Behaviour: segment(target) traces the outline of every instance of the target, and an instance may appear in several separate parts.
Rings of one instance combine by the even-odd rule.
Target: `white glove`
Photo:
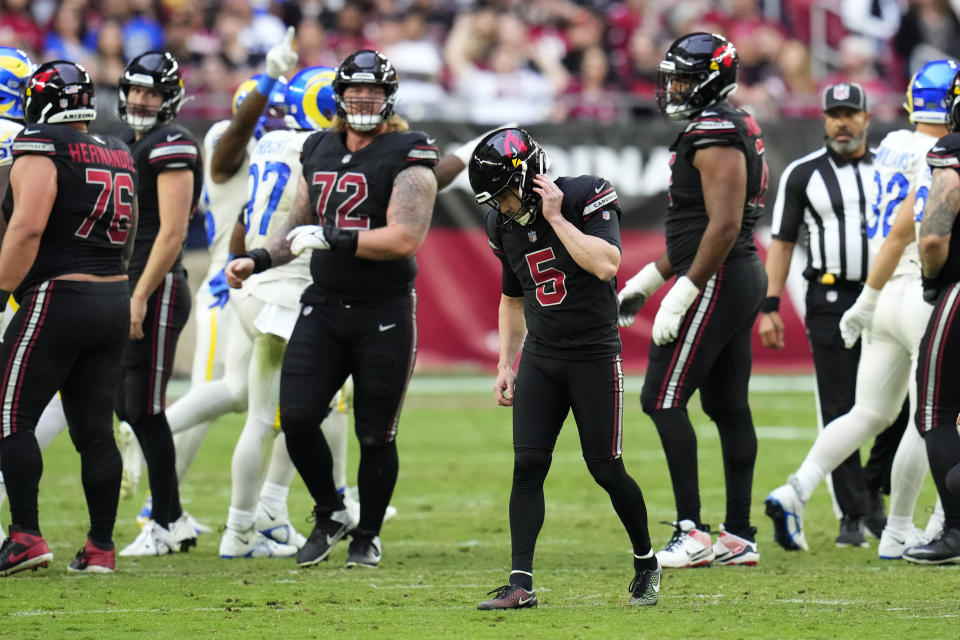
[[[619,308],[618,323],[620,327],[628,327],[633,325],[636,316],[646,301],[665,281],[653,261],[646,265],[636,274],[628,280],[618,294]]]
[[[291,230],[286,237],[290,243],[290,249],[294,256],[298,256],[306,249],[325,250],[329,249],[330,245],[325,236],[322,226],[316,225],[302,225]]]
[[[846,348],[849,349],[853,347],[862,334],[868,334],[872,327],[872,319],[880,291],[869,286],[866,284],[855,302],[842,316],[839,325],[840,332]]]
[[[298,55],[292,48],[292,44],[295,32],[295,28],[291,25],[288,29],[282,42],[276,45],[269,50],[266,56],[266,74],[271,78],[276,79],[290,71],[298,63]]]
[[[654,321],[652,335],[655,345],[661,346],[675,340],[678,335],[682,321],[687,311],[699,294],[699,290],[694,283],[685,276],[681,276],[663,299]]]
[[[488,130],[457,148],[452,154],[462,161],[464,165],[468,165],[471,157],[476,147],[483,138],[494,131],[506,128],[513,128],[519,125],[515,122],[509,122],[492,129]]]

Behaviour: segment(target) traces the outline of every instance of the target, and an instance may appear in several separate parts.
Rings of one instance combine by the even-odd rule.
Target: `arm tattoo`
[[[291,261],[296,257],[290,251],[290,243],[285,238],[292,229],[299,226],[318,223],[317,217],[311,206],[308,187],[305,179],[301,176],[296,200],[289,214],[283,223],[267,242],[264,248],[270,253],[273,265],[285,264]]]
[[[955,177],[940,170],[934,173],[919,234],[922,237],[933,235],[945,237],[951,234],[953,225],[960,209],[960,190],[957,186]]]
[[[419,235],[425,234],[430,223],[434,206],[437,190],[437,180],[432,170],[422,166],[415,166],[401,171],[395,179],[391,196],[387,211],[387,221],[409,226],[412,233]]]

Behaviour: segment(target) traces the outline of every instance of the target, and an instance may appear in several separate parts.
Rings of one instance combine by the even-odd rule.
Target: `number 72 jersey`
[[[930,170],[926,162],[927,152],[938,142],[935,137],[912,130],[897,130],[887,134],[874,153],[874,187],[876,191],[874,199],[866,213],[866,230],[869,252],[872,257],[876,256],[884,240],[889,234],[899,207],[912,189],[916,190],[914,213],[916,226],[920,223],[930,180]],[[905,248],[895,271],[894,276],[908,273],[919,275],[919,258],[916,245],[914,241]]]

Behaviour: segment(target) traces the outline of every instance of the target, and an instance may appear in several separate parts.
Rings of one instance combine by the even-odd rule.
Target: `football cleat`
[[[124,499],[132,498],[136,494],[144,463],[143,455],[136,436],[129,424],[121,421],[116,427],[114,431],[115,440],[121,455],[122,463],[121,489],[120,497]]]
[[[629,588],[631,595],[629,602],[630,605],[639,606],[655,606],[658,601],[661,581],[662,579],[662,567],[658,565],[656,569],[650,570],[644,570],[637,573],[631,582]]]
[[[534,608],[539,604],[534,590],[528,591],[519,586],[507,584],[498,588],[486,593],[495,597],[477,604],[478,610],[492,610],[511,609]]]
[[[178,519],[169,525],[169,530],[174,539],[176,546],[176,550],[183,552],[187,552],[191,547],[195,547],[197,543],[197,533],[195,528],[191,522],[192,518],[185,510]]]
[[[864,528],[864,534],[876,539],[880,539],[887,520],[883,500],[880,492],[871,490],[869,493],[869,502],[868,511],[863,520]]]
[[[902,554],[903,559],[916,564],[937,564],[960,563],[960,529],[946,528],[937,538],[927,543],[908,548]]]
[[[355,525],[345,508],[326,515],[319,515],[315,506],[313,516],[315,522],[314,529],[305,543],[299,550],[296,557],[299,566],[306,567],[314,565],[327,559],[334,545],[342,539]]]
[[[719,526],[719,533],[717,541],[713,546],[715,556],[714,560],[715,564],[730,565],[757,566],[759,559],[759,555],[756,542],[726,531],[722,522]],[[756,534],[756,529],[752,528],[753,533]]]
[[[889,526],[884,528],[878,546],[878,558],[887,560],[901,559],[905,550],[912,547],[926,544],[929,540],[924,537],[924,532],[917,527],[912,527],[905,533],[892,531]]]
[[[377,536],[370,537],[366,536],[361,536],[354,534],[350,543],[348,555],[346,563],[346,568],[362,567],[369,568],[377,568],[381,559],[382,549],[380,538]]]
[[[188,513],[184,512],[184,517],[186,518],[186,522],[192,527],[196,535],[203,535],[212,533],[213,529],[210,527],[201,523]]]
[[[864,528],[863,519],[858,517],[853,517],[844,515],[841,519],[839,532],[834,544],[839,548],[854,547],[865,548],[869,546],[864,534]]]
[[[672,568],[690,568],[710,565],[714,559],[714,551],[708,527],[698,528],[694,522],[688,519],[663,523],[674,527],[674,534],[662,550],[657,552],[656,556],[661,567]]]
[[[799,493],[792,484],[793,477],[791,475],[791,481],[773,490],[765,500],[765,513],[773,520],[775,541],[786,550],[809,550],[803,527],[803,518],[804,504]]]
[[[932,540],[940,535],[944,528],[945,518],[941,500],[938,498],[924,531],[924,538],[927,540]]]
[[[135,540],[118,553],[123,557],[154,556],[159,556],[173,553],[178,547],[174,537],[169,530],[163,527],[153,520],[149,520],[143,527]]]
[[[28,569],[36,570],[40,567],[47,567],[49,561],[53,559],[53,555],[44,539],[39,533],[32,533],[20,528],[15,525],[11,525],[9,535],[0,547],[0,576],[7,576]]]
[[[279,512],[273,512],[259,503],[256,510],[255,528],[266,537],[280,544],[292,546],[298,550],[303,547],[306,542],[306,538],[294,528],[290,521],[287,511]]]
[[[254,528],[244,532],[236,531],[228,528],[224,531],[219,548],[219,556],[224,559],[243,558],[288,558],[297,555],[297,548],[291,545],[280,543],[266,536]]]
[[[75,557],[68,565],[68,571],[82,573],[113,573],[115,569],[115,560],[116,554],[115,547],[105,551],[96,546],[88,537],[84,547],[79,550]]]

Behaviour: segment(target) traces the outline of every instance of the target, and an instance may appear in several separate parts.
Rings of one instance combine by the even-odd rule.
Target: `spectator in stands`
[[[304,17],[297,26],[297,50],[301,64],[304,68],[314,66],[328,66],[336,68],[340,61],[329,46],[326,34],[318,20],[314,17]]]
[[[842,83],[856,83],[863,87],[870,97],[872,116],[884,120],[893,120],[901,115],[900,107],[903,100],[902,90],[894,91],[888,80],[879,75],[876,65],[876,45],[873,40],[857,36],[846,36],[840,43],[837,71],[824,79],[821,86],[826,87]]]
[[[28,7],[28,0],[0,0],[0,42],[7,46],[14,46],[34,54],[43,51],[44,31],[38,25]]]
[[[366,49],[376,49],[375,43],[366,35],[366,26],[374,23],[368,18],[365,6],[356,0],[348,0],[336,15],[336,27],[328,33],[328,41],[338,60],[342,60],[357,50]]]
[[[631,35],[626,65],[618,68],[619,84],[630,93],[631,109],[634,115],[650,115],[658,113],[656,105],[655,94],[658,70],[661,54],[662,46],[656,42],[652,35],[642,30],[638,30]]]
[[[92,53],[83,44],[85,33],[85,26],[82,13],[79,9],[69,3],[65,3],[60,6],[55,15],[51,31],[48,32],[44,43],[43,58],[49,60],[66,60],[80,63],[84,67],[91,67]]]
[[[245,79],[254,73],[264,60],[264,56],[250,51],[242,36],[248,28],[252,19],[251,9],[245,0],[226,0],[222,5],[215,18],[214,31],[220,40],[218,52],[219,56],[229,72],[233,77],[230,85],[236,87]]]
[[[908,9],[901,19],[900,26],[893,38],[894,49],[906,65],[904,81],[908,80],[917,69],[927,62],[938,59],[960,57],[960,21],[951,6],[950,0],[910,0]]]
[[[403,15],[395,14],[385,17],[381,25],[381,50],[393,64],[402,78],[397,94],[397,112],[410,120],[420,120],[442,114],[447,102],[447,95],[440,81],[443,61],[439,47],[426,36],[426,18],[420,11],[412,10]]]
[[[619,92],[614,90],[610,81],[610,65],[605,52],[600,46],[592,46],[583,51],[579,66],[579,72],[568,84],[566,90],[557,103],[553,118],[559,122],[570,120],[585,121],[609,124],[617,121],[622,110]]]
[[[782,93],[778,95],[780,113],[783,118],[820,118],[821,108],[817,84],[813,77],[809,51],[803,43],[797,40],[788,40],[783,45],[778,58],[778,64],[783,82]]]

